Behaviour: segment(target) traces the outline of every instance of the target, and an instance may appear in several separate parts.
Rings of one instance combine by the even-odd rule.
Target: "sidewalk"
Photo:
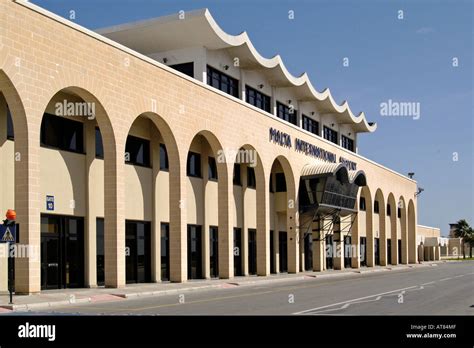
[[[0,294],[0,313],[15,311],[24,311],[42,309],[58,306],[83,303],[92,303],[108,301],[118,301],[145,296],[159,296],[173,294],[179,294],[183,292],[219,288],[227,288],[250,285],[272,283],[282,281],[298,281],[312,279],[323,279],[331,277],[352,276],[369,273],[405,270],[415,268],[437,266],[441,261],[434,262],[425,262],[421,264],[400,265],[383,267],[379,266],[369,268],[363,267],[359,269],[331,270],[320,272],[303,272],[296,274],[280,274],[263,277],[254,276],[236,277],[232,279],[192,280],[185,283],[172,283],[168,282],[140,284],[130,284],[123,288],[118,289],[101,287],[93,288],[52,290],[46,290],[34,295],[18,295],[13,297],[13,305],[9,304],[9,294]]]

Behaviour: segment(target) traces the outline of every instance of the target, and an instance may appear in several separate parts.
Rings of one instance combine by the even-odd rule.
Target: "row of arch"
[[[183,202],[186,198],[184,190],[186,156],[181,150],[183,144],[179,145],[168,122],[154,111],[138,112],[135,119],[114,127],[101,101],[85,88],[68,86],[62,88],[48,99],[52,100],[57,93],[64,92],[96,105],[96,121],[102,137],[104,152],[104,179],[105,255],[105,286],[118,287],[124,285],[125,273],[122,250],[125,250],[123,203],[127,195],[122,176],[123,170],[121,154],[125,152],[125,137],[116,135],[117,129],[128,132],[139,117],[150,120],[163,139],[169,160],[169,187],[170,261],[172,281],[183,281],[187,280],[185,235],[186,225]],[[4,97],[11,113],[15,132],[15,153],[21,153],[22,161],[15,161],[15,206],[22,229],[21,243],[38,243],[38,221],[40,210],[38,203],[38,184],[31,173],[36,170],[31,163],[38,163],[39,155],[36,150],[39,146],[40,124],[28,121],[26,116],[41,111],[41,118],[46,106],[33,108],[23,103],[19,93],[5,73],[0,70],[0,92]],[[251,144],[243,144],[239,149],[255,151],[257,163],[255,167],[257,251],[256,273],[260,275],[270,274],[270,259],[268,255],[270,239],[268,232],[270,225],[268,213],[270,204],[269,176],[277,170],[284,174],[286,201],[296,203],[287,207],[284,217],[286,221],[288,262],[287,269],[291,273],[302,270],[298,246],[297,182],[298,174],[293,172],[290,162],[284,155],[278,155],[272,162],[270,168],[265,169],[257,150]],[[219,277],[228,278],[233,277],[232,212],[232,183],[235,158],[226,158],[225,162],[217,161],[219,248]],[[406,207],[404,198],[400,197],[402,215],[401,222],[404,262],[416,260],[416,254],[412,257],[411,244],[415,250],[416,223],[414,202],[411,198]],[[29,292],[38,290],[38,263],[32,260],[17,260],[17,287],[19,291]],[[381,190],[377,190],[373,199],[370,190],[366,185],[361,191],[367,202],[366,224],[368,240],[373,240],[373,201],[385,206],[384,196]],[[187,150],[198,136],[204,138],[215,159],[221,151],[226,154],[218,138],[210,130],[202,130],[194,134]],[[386,240],[385,214],[380,214],[379,220],[381,239]],[[392,212],[390,228],[392,236],[398,229]],[[391,193],[386,200],[390,206],[396,206],[395,197]],[[249,274],[248,266],[245,262],[243,274]]]

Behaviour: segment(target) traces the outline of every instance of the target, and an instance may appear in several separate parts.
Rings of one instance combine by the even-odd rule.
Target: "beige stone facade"
[[[210,278],[209,253],[209,226],[218,226],[218,266],[220,278],[232,278],[234,274],[233,230],[237,227],[242,229],[242,274],[249,275],[249,230],[256,229],[256,271],[259,276],[269,275],[272,256],[277,273],[279,265],[279,231],[286,232],[287,272],[304,271],[304,248],[298,210],[300,174],[305,166],[319,160],[269,140],[269,129],[274,129],[319,147],[355,163],[365,174],[368,184],[359,190],[358,197],[365,197],[366,211],[360,209],[350,230],[356,253],[351,260],[351,267],[360,268],[359,237],[367,238],[367,267],[375,266],[374,239],[379,243],[379,265],[399,263],[413,263],[418,262],[416,182],[349,150],[282,120],[247,103],[176,71],[149,57],[142,55],[27,3],[0,0],[0,123],[6,124],[7,105],[13,121],[14,139],[8,140],[4,126],[0,128],[0,160],[3,166],[0,211],[15,208],[20,229],[20,243],[41,248],[41,213],[84,217],[84,286],[97,287],[96,262],[96,218],[105,218],[105,286],[122,288],[126,283],[125,220],[151,221],[151,265],[152,281],[161,281],[160,224],[166,221],[170,228],[170,279],[176,283],[188,280],[187,225],[201,225],[203,230],[202,246],[203,278]],[[71,116],[84,124],[84,153],[78,154],[40,146],[41,125],[44,113],[54,113],[54,106],[63,100],[91,102],[97,107],[95,120]],[[21,294],[41,291],[41,259],[28,257],[15,259],[16,291]],[[150,140],[152,164],[149,168],[124,164],[125,145],[129,134]],[[233,185],[234,158],[230,158],[228,150],[250,149],[256,153],[255,189],[247,187],[246,165],[241,166],[242,185]],[[202,155],[202,178],[187,177],[187,158],[189,150]],[[325,270],[324,241],[313,243],[313,270]],[[217,161],[218,180],[208,180],[208,156],[217,157],[225,152],[225,161]],[[105,159],[95,158],[95,127],[101,130]],[[269,191],[270,184],[275,185],[275,173],[284,173],[286,192]],[[169,162],[169,170],[160,170],[159,143],[166,145]],[[341,122],[340,133],[345,129],[356,134],[362,128],[352,120]],[[326,100],[314,103],[317,114],[331,108]],[[55,196],[54,212],[46,211],[46,195]],[[334,269],[344,268],[344,260],[335,258]],[[401,240],[399,251],[398,243],[392,242],[389,259],[387,239]],[[326,116],[337,121],[339,116],[336,110]],[[3,259],[0,277],[5,274]],[[374,213],[375,201],[380,208]],[[342,240],[337,247],[344,248]]]

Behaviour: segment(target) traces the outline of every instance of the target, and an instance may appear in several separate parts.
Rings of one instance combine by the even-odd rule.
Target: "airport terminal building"
[[[133,283],[222,278],[283,273],[418,263],[422,231],[417,228],[417,182],[360,155],[358,145],[359,133],[375,133],[376,125],[367,121],[364,114],[354,115],[347,102],[335,103],[328,88],[319,93],[305,74],[296,77],[289,73],[279,56],[263,58],[245,33],[236,36],[225,33],[215,22],[208,10],[185,12],[92,32],[26,1],[0,0],[0,159],[1,163],[0,210],[16,209],[20,245],[28,245],[39,254],[15,258],[15,284],[17,293],[32,293],[47,289],[105,286],[120,287]],[[0,258],[0,283],[5,284],[7,261]]]

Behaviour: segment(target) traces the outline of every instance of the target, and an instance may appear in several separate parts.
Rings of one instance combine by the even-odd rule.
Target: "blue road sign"
[[[46,209],[49,211],[54,211],[54,196],[48,195],[46,197]]]
[[[0,227],[0,243],[9,243],[7,242],[15,243],[16,239],[16,224],[10,225],[1,224]]]

